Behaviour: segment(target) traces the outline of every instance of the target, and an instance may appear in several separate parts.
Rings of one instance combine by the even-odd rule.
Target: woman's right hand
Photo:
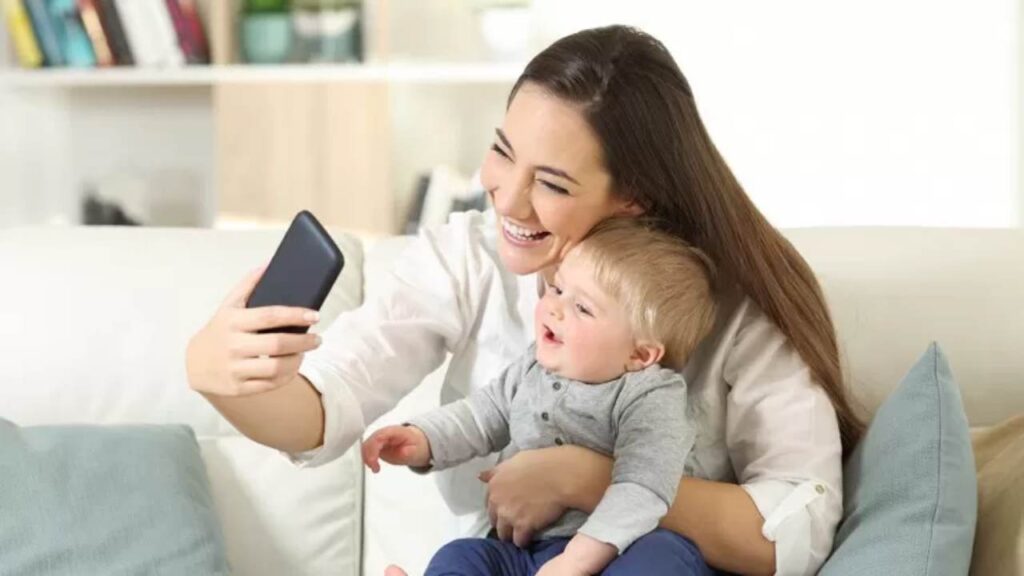
[[[612,463],[611,459],[582,447],[567,445],[555,447],[523,451],[480,474],[480,480],[488,484],[487,508],[492,523],[500,540],[513,541],[518,547],[526,546],[535,534],[553,523],[569,508],[577,508],[590,513],[610,484]]]
[[[243,396],[260,393],[286,385],[296,378],[304,353],[320,346],[321,338],[314,334],[267,333],[258,335],[259,330],[291,326],[310,326],[318,322],[318,312],[299,307],[271,306],[248,309],[245,304],[265,269],[264,265],[248,274],[231,292],[206,325],[190,339],[186,354],[187,375],[191,388],[204,394],[223,396]]]

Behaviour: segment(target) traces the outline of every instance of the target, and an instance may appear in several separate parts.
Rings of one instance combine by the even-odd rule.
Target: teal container
[[[250,13],[242,15],[240,39],[243,54],[247,62],[257,64],[277,64],[287,62],[292,51],[293,35],[291,15],[286,12],[266,13]]]

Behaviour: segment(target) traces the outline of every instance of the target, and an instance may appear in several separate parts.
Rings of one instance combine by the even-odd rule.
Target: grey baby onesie
[[[680,373],[653,365],[639,372],[628,372],[614,380],[599,384],[589,384],[552,375],[535,361],[535,345],[521,358],[510,365],[494,382],[462,399],[412,419],[408,422],[422,430],[430,442],[433,470],[451,467],[476,457],[500,451],[502,461],[520,451],[569,444],[585,447],[614,458],[612,483],[591,515],[572,509],[534,538],[572,537],[577,531],[617,547],[620,553],[638,538],[653,530],[673,502],[686,460],[694,443],[694,430],[687,417],[687,387]]]

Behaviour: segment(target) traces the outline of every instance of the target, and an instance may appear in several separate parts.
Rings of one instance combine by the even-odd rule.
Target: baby
[[[433,558],[425,574],[521,574],[526,575],[599,574],[612,563],[625,574],[643,573],[642,565],[652,561],[650,550],[630,556],[630,544],[651,535],[672,504],[695,434],[687,415],[687,386],[679,371],[714,323],[715,307],[709,260],[673,236],[657,231],[635,219],[614,219],[601,224],[566,255],[535,309],[535,343],[494,381],[463,399],[412,419],[407,425],[385,427],[372,435],[363,443],[363,460],[372,471],[379,471],[379,460],[423,470],[440,470],[499,450],[504,460],[517,452],[566,444],[579,445],[614,458],[612,483],[591,515],[571,509],[524,548],[492,539],[464,539],[447,544]]]

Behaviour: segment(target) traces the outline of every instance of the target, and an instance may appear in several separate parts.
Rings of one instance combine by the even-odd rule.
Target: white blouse
[[[393,407],[451,354],[451,360],[442,389],[442,402],[448,402],[490,382],[532,342],[533,309],[538,297],[536,275],[517,276],[505,270],[498,257],[495,214],[490,211],[453,214],[447,225],[423,233],[400,257],[384,290],[357,309],[341,315],[325,332],[323,346],[307,354],[299,372],[321,392],[325,418],[324,444],[312,451],[286,455],[298,466],[315,466],[339,457],[360,438],[366,426]],[[692,405],[697,407],[697,443],[686,466],[689,474],[713,480],[737,482],[746,490],[764,519],[762,535],[776,544],[777,575],[813,575],[828,556],[842,511],[841,445],[836,414],[824,390],[813,382],[808,367],[779,330],[752,301],[741,294],[721,301],[717,326],[692,357],[684,370]],[[475,475],[492,462],[494,457],[437,474],[439,486],[449,506],[458,514],[477,513],[479,530],[487,526],[483,486]]]

